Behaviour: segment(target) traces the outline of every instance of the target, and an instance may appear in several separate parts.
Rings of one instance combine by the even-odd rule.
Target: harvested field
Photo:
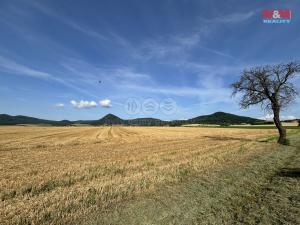
[[[106,212],[118,205],[133,199],[140,198],[144,195],[154,193],[161,187],[165,185],[170,186],[179,184],[192,177],[203,175],[207,176],[247,162],[253,158],[269,153],[274,150],[275,142],[262,142],[263,139],[276,135],[277,130],[225,128],[142,127],[36,127],[6,126],[0,128],[0,158],[1,162],[0,219],[0,224],[63,224],[84,221],[96,212]]]

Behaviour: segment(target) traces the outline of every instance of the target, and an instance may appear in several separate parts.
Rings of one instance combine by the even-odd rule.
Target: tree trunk
[[[286,130],[282,125],[281,121],[280,120],[279,110],[280,111],[277,107],[275,108],[273,108],[274,117],[273,119],[275,124],[277,128],[279,133],[279,137],[278,142],[280,144],[285,144],[286,142]]]

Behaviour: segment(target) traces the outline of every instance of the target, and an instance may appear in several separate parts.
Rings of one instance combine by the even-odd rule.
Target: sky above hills
[[[120,1],[122,0],[58,1],[0,0],[0,113],[15,115],[24,115],[57,120],[97,119],[108,113],[112,113],[126,119],[137,117],[154,117],[166,120],[191,118],[200,115],[221,111],[258,118],[268,116],[259,106],[244,110],[239,107],[237,98],[231,98],[230,84],[238,79],[243,69],[258,65],[279,63],[300,58],[300,6],[298,1],[248,1],[152,0]],[[291,9],[293,17],[290,24],[263,24],[261,15],[263,9]],[[300,98],[292,106],[282,113],[284,118],[300,117]],[[300,88],[300,78],[293,80]]]

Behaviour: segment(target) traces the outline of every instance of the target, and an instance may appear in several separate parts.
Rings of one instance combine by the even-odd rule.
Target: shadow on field
[[[279,176],[284,177],[299,178],[300,176],[300,168],[283,168],[276,174]]]
[[[207,138],[217,141],[228,141],[232,140],[245,141],[253,141],[253,139],[245,138],[228,137],[224,136],[204,136],[202,137]]]

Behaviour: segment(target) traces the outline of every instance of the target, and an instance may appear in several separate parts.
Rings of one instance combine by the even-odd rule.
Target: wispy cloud
[[[135,95],[137,96],[150,94],[161,95],[159,94],[186,97],[194,97],[198,98],[200,102],[207,104],[212,104],[215,102],[230,102],[234,101],[230,98],[231,92],[230,88],[223,84],[223,80],[226,74],[238,74],[241,67],[227,66],[217,66],[209,64],[194,63],[186,61],[183,65],[178,64],[177,66],[184,68],[185,70],[193,73],[199,76],[199,82],[195,84],[198,87],[167,86],[157,83],[152,79],[153,74],[148,74],[137,71],[129,67],[100,67],[86,62],[80,59],[71,59],[61,64],[74,75],[81,77],[83,82],[90,83],[103,88],[109,87],[110,90],[116,90],[120,93]],[[101,84],[97,83],[100,79]]]
[[[12,60],[4,57],[2,56],[0,56],[0,70],[2,70],[4,72],[16,74],[24,76],[28,76],[37,78],[48,79],[52,78],[52,75],[48,74],[50,73],[40,71],[35,69],[30,68],[26,66],[19,64]]]
[[[225,102],[232,101],[230,97],[232,91],[228,88],[223,87],[207,88],[195,88],[191,87],[169,86],[170,87],[162,86],[142,86],[132,85],[128,85],[127,84],[126,89],[136,90],[135,91],[153,94],[161,94],[169,96],[190,97],[197,97],[200,102],[210,104],[212,103],[212,99],[215,102]]]
[[[102,40],[107,40],[107,37],[104,35],[86,26],[73,21],[65,16],[62,16],[57,13],[53,10],[48,7],[46,7],[43,5],[37,2],[31,2],[30,5],[34,8],[47,15],[55,18],[59,20],[70,27],[91,37],[96,38]]]
[[[216,55],[231,59],[238,60],[240,60],[235,57],[231,56],[231,55],[224,52],[212,49],[205,47],[201,46],[199,47],[207,51]]]
[[[180,34],[178,35],[166,36],[154,39],[150,39],[145,41],[139,46],[135,50],[134,54],[138,59],[146,61],[154,59],[159,61],[163,60],[164,61],[159,63],[166,63],[170,62],[174,65],[188,62],[193,54],[194,49],[195,50],[199,51],[203,50],[204,54],[208,52],[218,57],[237,61],[241,61],[241,60],[224,51],[217,49],[209,48],[204,45],[203,41],[208,37],[210,33],[212,28],[206,27],[208,26],[203,26],[202,28],[194,32],[189,33],[185,35]]]
[[[222,16],[208,20],[200,25],[198,29],[192,32],[184,34],[174,34],[167,36],[162,36],[148,39],[140,43],[133,43],[129,40],[116,32],[110,31],[105,33],[99,33],[99,31],[80,23],[72,18],[60,14],[50,7],[48,7],[38,2],[34,1],[29,3],[28,3],[32,8],[46,15],[54,18],[73,29],[78,31],[85,35],[86,35],[102,42],[104,41],[113,45],[119,45],[123,50],[128,52],[128,56],[139,60],[146,61],[151,59],[164,60],[184,59],[188,58],[192,49],[198,47],[217,55],[223,57],[236,60],[236,58],[227,53],[217,49],[207,48],[201,45],[201,41],[209,36],[213,27],[212,24],[227,23],[231,23],[245,20],[253,16],[254,12],[244,13],[236,13]]]
[[[213,65],[192,63],[186,62],[183,67],[186,69],[200,74],[205,72],[206,79],[201,78],[198,87],[191,87],[169,86],[159,85],[153,80],[151,75],[139,72],[129,67],[118,67],[102,68],[91,64],[79,59],[71,59],[61,63],[66,70],[71,71],[74,79],[63,78],[54,76],[49,73],[27,67],[7,58],[1,57],[0,60],[0,68],[4,69],[8,72],[12,72],[19,75],[32,76],[41,79],[46,79],[60,83],[75,90],[95,98],[100,98],[96,95],[92,95],[86,88],[81,88],[74,84],[83,82],[90,85],[109,87],[119,91],[117,93],[130,93],[137,96],[142,93],[159,94],[177,96],[194,97],[198,98],[200,102],[207,104],[212,104],[212,99],[216,102],[222,102],[231,101],[230,96],[230,90],[223,86],[222,79],[218,76],[234,69],[229,67],[218,68],[217,76],[214,74],[216,70]],[[72,100],[71,104],[77,108],[91,108],[99,105],[94,101],[77,101]],[[111,107],[111,102],[107,98],[104,102],[98,102],[101,107]],[[103,81],[100,85],[98,80]],[[210,84],[213,80],[214,84]]]
[[[187,57],[189,51],[194,47],[200,43],[202,36],[205,36],[207,31],[206,29],[203,29],[189,34],[183,35],[182,34],[178,35],[163,36],[158,38],[153,39],[149,39],[145,41],[139,46],[137,46],[137,50],[135,55],[140,59],[146,60],[153,59],[165,59],[172,58],[170,59],[178,58],[182,58]]]
[[[188,63],[181,65],[183,68],[196,74],[205,74],[205,80],[203,77],[199,77],[199,83],[196,84],[197,87],[167,86],[157,83],[152,78],[153,74],[147,74],[136,71],[132,68],[127,67],[103,68],[87,63],[82,60],[73,60],[63,63],[63,66],[74,74],[77,75],[85,80],[84,82],[90,82],[89,79],[96,85],[104,88],[109,87],[110,90],[116,90],[120,94],[124,93],[126,97],[129,93],[133,96],[145,96],[150,94],[155,95],[163,95],[185,97],[193,97],[198,98],[200,102],[207,104],[213,104],[213,102],[232,102],[231,96],[231,90],[223,84],[222,75],[229,73],[237,72],[239,68],[228,66],[220,66],[216,69],[215,65],[195,63]],[[98,80],[102,80],[101,84],[98,84]],[[103,104],[99,103],[100,107]]]
[[[96,105],[98,104],[94,101],[86,101],[82,100],[78,101],[72,100],[70,102],[73,106],[74,107],[78,109],[91,108],[98,106]]]
[[[56,76],[47,72],[36,69],[30,67],[19,63],[11,59],[7,58],[3,56],[0,56],[0,71],[15,75],[22,76],[32,77],[37,79],[41,79],[50,82],[55,82],[65,86],[73,89],[86,95],[98,98],[99,97],[95,95],[85,89],[77,86],[79,85],[74,84],[74,78],[73,80],[69,80],[69,79]]]
[[[162,59],[171,60],[175,58],[183,60],[186,60],[190,54],[190,51],[195,48],[199,48],[214,54],[218,56],[223,57],[230,59],[239,60],[239,59],[223,51],[216,49],[208,48],[204,46],[201,42],[210,36],[213,30],[219,26],[225,23],[237,23],[245,21],[251,18],[255,15],[256,11],[251,11],[244,13],[235,13],[221,16],[210,19],[201,19],[201,27],[200,24],[198,30],[185,34],[177,34],[168,36],[164,36],[157,38],[147,40],[139,46],[138,45],[134,55],[141,59],[147,60],[152,59]],[[127,41],[126,43],[127,47],[128,45]]]
[[[64,106],[64,103],[58,103],[53,106],[56,108],[64,108],[65,104]]]
[[[233,13],[219,16],[214,18],[206,19],[202,18],[201,20],[211,24],[216,24],[233,23],[237,23],[245,21],[249,19],[255,15],[258,11],[248,11],[250,12],[238,13]]]
[[[107,85],[114,86],[115,83],[123,84],[128,83],[152,83],[151,75],[135,71],[135,69],[131,67],[118,66],[102,67],[98,65],[91,64],[81,59],[68,59],[60,64],[67,70],[71,72],[75,75],[83,82],[92,85],[97,86],[101,85],[107,88]],[[101,81],[101,84],[98,82]]]

